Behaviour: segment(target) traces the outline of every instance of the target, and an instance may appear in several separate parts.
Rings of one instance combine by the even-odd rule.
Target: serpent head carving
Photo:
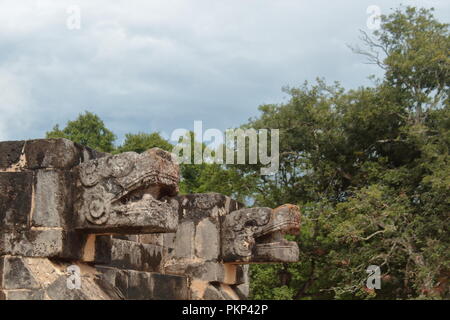
[[[294,262],[298,261],[299,251],[297,243],[293,241],[289,241],[284,238],[284,234],[298,234],[300,226],[300,212],[298,207],[293,205],[285,205],[275,209],[265,208],[251,208],[243,209],[232,212],[224,218],[222,229],[222,257],[224,262],[235,263],[254,263],[265,262],[269,263],[280,262]]]
[[[179,168],[172,160],[171,154],[160,149],[155,148],[140,154],[129,152],[116,155],[112,155],[82,163],[77,169],[79,180],[78,197],[75,206],[78,212],[78,227],[96,233],[112,232],[116,233],[135,233],[172,232],[176,230],[177,224],[177,215],[170,205],[160,199],[165,196],[172,196],[178,194]]]

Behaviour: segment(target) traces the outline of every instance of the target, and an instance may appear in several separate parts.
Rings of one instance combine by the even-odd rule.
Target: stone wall
[[[158,149],[152,149],[142,154],[128,153],[114,156],[98,152],[64,139],[0,142],[0,299],[54,299],[246,299],[249,293],[248,263],[292,262],[298,260],[298,246],[281,238],[283,234],[298,231],[300,214],[297,207],[285,206],[274,210],[267,208],[246,209],[231,198],[218,194],[178,195],[179,169],[169,153]]]

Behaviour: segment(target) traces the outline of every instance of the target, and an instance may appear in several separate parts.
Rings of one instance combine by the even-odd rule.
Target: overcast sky
[[[284,86],[298,86],[307,80],[323,77],[328,81],[340,81],[346,89],[370,84],[366,77],[379,71],[372,66],[366,65],[363,58],[355,55],[347,48],[347,44],[358,44],[358,29],[367,30],[368,6],[377,5],[384,14],[401,3],[436,8],[436,15],[443,23],[450,20],[450,0],[411,1],[345,0],[162,0],[92,1],[0,0],[0,141],[36,138],[41,138],[57,123],[63,125],[85,110],[97,113],[119,137],[117,143],[121,142],[125,133],[159,131],[168,137],[175,128],[193,129],[193,120],[203,120],[205,129],[236,127],[257,114],[257,107],[262,104],[282,102],[285,98],[280,89]],[[78,7],[80,11],[81,24],[78,30],[76,20]]]

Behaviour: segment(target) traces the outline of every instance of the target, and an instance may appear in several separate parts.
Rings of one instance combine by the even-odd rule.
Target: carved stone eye
[[[80,166],[80,170],[79,172],[81,181],[84,186],[89,187],[93,186],[99,182],[99,176],[97,168],[97,161],[94,160],[83,164]]]
[[[120,178],[128,175],[133,169],[134,165],[133,161],[131,161],[127,158],[125,154],[121,155],[117,155],[112,157],[108,159],[106,163],[113,177]]]
[[[92,217],[97,219],[101,217],[103,214],[105,210],[104,206],[103,201],[99,200],[100,199],[95,199],[89,204],[89,208],[90,214]]]
[[[88,195],[87,200],[88,206],[86,211],[83,213],[88,221],[94,224],[100,225],[106,223],[109,218],[109,209],[108,202],[96,195]]]

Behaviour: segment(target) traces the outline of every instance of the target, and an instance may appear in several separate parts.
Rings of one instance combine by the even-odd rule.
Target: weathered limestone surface
[[[162,246],[151,244],[146,244],[133,241],[114,238],[110,236],[98,236],[96,239],[95,250],[95,254],[93,262],[97,264],[101,264],[123,269],[153,272],[158,272],[162,271],[162,264],[166,249]]]
[[[102,274],[101,279],[109,283],[120,292],[124,299],[141,300],[184,300],[189,299],[189,295],[188,288],[189,284],[188,277],[182,276],[167,275],[158,273],[153,273],[131,270],[125,270],[109,267],[97,267],[98,271]]]
[[[81,300],[116,299],[120,298],[112,286],[102,285],[97,278],[95,269],[88,266],[79,265],[82,272],[82,289],[78,290],[72,290],[67,287],[68,277],[66,273],[67,263],[56,264],[45,258],[28,258],[13,256],[3,256],[0,260],[0,296],[4,299],[18,300],[27,299],[50,299],[54,300],[71,299]]]
[[[65,139],[37,139],[39,140],[19,141],[14,141],[0,142],[0,170],[11,171],[20,171],[24,169],[28,169],[32,170],[49,168],[58,169],[70,169],[84,162],[104,156],[105,154],[77,144]]]
[[[264,208],[247,209],[241,204],[228,197],[216,193],[206,194],[178,195],[179,170],[170,153],[156,148],[140,154],[130,152],[117,155],[104,154],[64,139],[45,139],[40,140],[0,142],[0,300],[22,300],[149,299],[245,299],[249,294],[248,263],[294,262],[298,260],[298,248],[296,243],[284,240],[284,235],[299,232],[300,214],[296,206],[286,205],[276,209]]]

